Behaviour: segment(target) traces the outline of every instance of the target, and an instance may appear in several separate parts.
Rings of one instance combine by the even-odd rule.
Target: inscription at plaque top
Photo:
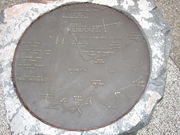
[[[150,62],[148,46],[137,25],[124,14],[111,8],[94,4],[86,3],[74,4],[63,6],[42,16],[29,27],[23,35],[17,47],[13,62],[13,81],[15,85],[18,96],[23,104],[30,112],[35,117],[49,125],[59,128],[70,130],[89,130],[99,128],[110,124],[121,118],[132,109],[144,92],[149,77],[150,67]]]

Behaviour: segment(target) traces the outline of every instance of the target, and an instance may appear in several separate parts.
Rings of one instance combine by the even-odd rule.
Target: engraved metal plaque
[[[147,44],[137,25],[124,14],[109,7],[87,3],[80,4],[72,4],[60,7],[42,16],[31,25],[24,33],[16,49],[13,64],[12,74],[17,93],[22,103],[29,111],[33,115],[40,120],[54,127],[70,130],[87,130],[94,129],[106,126],[120,119],[131,110],[141,97],[146,87],[150,71],[150,58]]]

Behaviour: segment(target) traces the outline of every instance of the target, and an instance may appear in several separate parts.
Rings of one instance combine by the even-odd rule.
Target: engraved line
[[[106,26],[104,20],[105,19],[102,19],[104,31],[107,32]]]

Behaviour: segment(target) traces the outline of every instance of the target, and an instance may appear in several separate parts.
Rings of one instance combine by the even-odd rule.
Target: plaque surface
[[[52,126],[64,129],[73,130],[87,130],[94,129],[109,125],[122,117],[131,110],[133,106],[137,103],[144,91],[149,77],[150,67],[150,62],[148,46],[137,25],[125,15],[120,12],[108,7],[87,3],[81,4],[73,4],[60,7],[42,16],[29,27],[23,35],[16,49],[13,64],[13,80],[19,97],[24,106],[38,119]]]

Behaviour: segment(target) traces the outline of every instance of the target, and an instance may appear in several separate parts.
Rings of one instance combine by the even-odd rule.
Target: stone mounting
[[[90,3],[73,4],[65,5],[44,15],[37,20],[25,31],[16,48],[13,62],[12,73],[13,80],[17,94],[21,102],[31,114],[43,122],[49,123],[49,125],[57,128],[71,130],[82,130],[86,131],[103,127],[115,122],[121,118],[130,111],[140,98],[144,91],[149,78],[150,64],[150,59],[148,50],[148,46],[141,32],[136,24],[126,16],[118,11],[108,7]]]
[[[1,75],[1,83],[3,87],[5,99],[5,103],[7,112],[7,119],[11,129],[12,134],[46,134],[56,135],[65,134],[90,135],[99,134],[97,135],[122,134],[126,134],[134,132],[146,125],[148,123],[154,107],[158,101],[162,98],[164,91],[166,76],[166,66],[170,48],[170,43],[169,28],[163,19],[153,1],[147,0],[140,0],[136,2],[129,0],[113,0],[110,2],[107,0],[79,0],[75,1],[69,0],[64,1],[59,1],[46,4],[47,5],[42,4],[26,3],[27,4],[16,5],[1,12],[0,17],[0,41],[1,45],[0,52],[1,56],[0,63],[1,68],[2,66]],[[72,3],[78,3],[80,2],[90,2],[94,3],[108,6],[116,9],[124,13],[134,20],[139,26],[143,33],[145,38],[148,43],[151,56],[151,72],[147,87],[145,92],[139,101],[134,107],[131,111],[118,121],[108,126],[94,130],[82,132],[68,131],[63,130],[54,128],[45,124],[41,122],[35,118],[23,107],[18,98],[15,91],[11,78],[11,66],[12,60],[16,46],[19,40],[24,32],[30,24],[40,16],[62,5]]]

